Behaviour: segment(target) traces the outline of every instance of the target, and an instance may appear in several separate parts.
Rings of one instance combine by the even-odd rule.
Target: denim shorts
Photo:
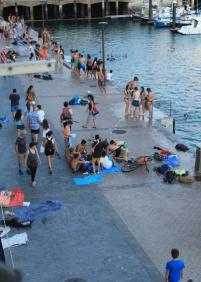
[[[11,112],[15,112],[19,109],[19,105],[14,105],[16,106],[11,106]]]

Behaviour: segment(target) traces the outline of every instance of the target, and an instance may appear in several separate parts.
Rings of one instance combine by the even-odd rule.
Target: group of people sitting
[[[114,165],[114,161],[126,161],[128,156],[128,146],[126,142],[122,141],[116,141],[112,140],[109,142],[106,140],[102,140],[99,135],[95,135],[94,141],[91,147],[89,147],[86,140],[84,139],[74,148],[70,147],[66,153],[66,157],[71,168],[74,173],[79,171],[83,173],[100,173],[100,169],[109,169]]]

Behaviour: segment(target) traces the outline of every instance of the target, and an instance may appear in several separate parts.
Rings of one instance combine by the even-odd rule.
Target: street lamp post
[[[44,23],[45,19],[44,14],[44,6],[46,2],[47,1],[40,1],[42,9],[42,28],[44,29],[45,24]]]
[[[101,25],[102,31],[102,54],[103,68],[104,73],[105,71],[105,29],[108,23],[106,22],[99,22],[100,27]]]
[[[177,1],[175,0],[173,0],[173,7],[172,5],[173,9],[173,14],[172,27],[175,28],[176,26],[176,11]]]

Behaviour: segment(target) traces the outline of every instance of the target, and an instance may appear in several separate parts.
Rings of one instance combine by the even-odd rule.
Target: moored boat
[[[192,19],[191,25],[186,26],[182,26],[181,28],[176,31],[179,33],[185,35],[196,35],[201,34],[201,15],[197,15],[199,16],[194,16]]]

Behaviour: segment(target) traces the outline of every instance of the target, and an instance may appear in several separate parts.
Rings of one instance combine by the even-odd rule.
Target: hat
[[[135,81],[139,81],[138,77],[136,75],[133,80]]]
[[[2,263],[0,265],[0,281],[13,282],[21,282],[22,280],[22,275],[20,271],[13,269],[9,268],[9,267]]]

